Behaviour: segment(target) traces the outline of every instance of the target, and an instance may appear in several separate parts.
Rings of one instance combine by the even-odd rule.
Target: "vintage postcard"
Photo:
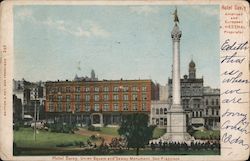
[[[104,160],[109,161],[148,160],[165,161],[188,160],[247,160],[249,156],[249,32],[249,4],[245,1],[107,1],[38,1],[26,0],[16,1],[1,2],[0,44],[1,48],[0,59],[0,156],[2,160],[44,160],[83,161],[88,160],[95,161]]]

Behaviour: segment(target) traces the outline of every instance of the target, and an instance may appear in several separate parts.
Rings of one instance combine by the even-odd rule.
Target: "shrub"
[[[195,131],[192,126],[189,125],[187,128],[187,132],[191,135],[192,135],[196,132]]]
[[[102,130],[98,127],[96,127],[92,125],[90,125],[89,127],[88,125],[88,130],[93,131],[100,131]]]
[[[15,142],[13,142],[13,154],[16,155],[20,155],[21,151],[20,150],[17,146]]]
[[[94,140],[93,141],[98,139],[95,135],[91,135],[90,138],[90,140]]]
[[[20,127],[20,124],[19,123],[15,123],[13,126],[13,130],[16,131],[18,131]]]
[[[65,147],[74,146],[74,143],[72,142],[68,142],[70,143],[65,143],[57,144],[56,147]]]
[[[49,127],[50,130],[48,131],[59,133],[74,133],[74,129],[75,129],[77,128],[73,125],[58,123],[54,124],[50,124]]]

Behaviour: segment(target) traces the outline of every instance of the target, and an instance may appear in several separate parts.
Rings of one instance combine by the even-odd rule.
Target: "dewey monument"
[[[181,104],[181,98],[180,77],[180,41],[182,34],[182,33],[178,26],[179,20],[177,13],[177,8],[174,13],[174,25],[173,29],[171,33],[172,43],[173,58],[172,63],[172,78],[173,82],[172,95],[172,102],[170,110],[167,114],[167,127],[166,132],[163,136],[156,140],[169,141],[173,141],[180,142],[189,141],[191,140],[191,136],[187,133],[186,124],[186,114]]]

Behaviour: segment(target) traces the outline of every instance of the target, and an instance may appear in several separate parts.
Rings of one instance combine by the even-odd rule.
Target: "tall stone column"
[[[173,98],[172,110],[175,111],[183,111],[181,104],[181,96],[180,79],[180,39],[182,34],[178,26],[177,21],[175,21],[175,25],[171,33],[172,41],[173,58],[172,81],[172,94]]]
[[[182,33],[179,28],[178,26],[179,20],[177,14],[177,8],[174,13],[174,22],[175,24],[173,29],[171,33],[172,43],[173,56],[172,77],[172,102],[171,109],[168,111],[167,116],[167,125],[166,132],[163,136],[156,140],[157,141],[163,141],[178,142],[189,141],[191,140],[191,136],[186,132],[186,114],[181,104],[181,93],[180,72],[180,40]]]

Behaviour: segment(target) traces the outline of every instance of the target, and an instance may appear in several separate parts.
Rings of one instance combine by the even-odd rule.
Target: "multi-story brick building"
[[[85,81],[87,80],[77,81],[68,81],[46,82],[46,99],[45,108],[47,115],[47,119],[51,121],[72,122],[82,124],[95,124],[99,125],[108,124],[119,124],[122,118],[122,116],[130,113],[137,112],[150,113],[151,104],[151,100],[159,99],[159,97],[156,93],[157,87],[151,80],[124,80],[105,80],[99,81],[95,80]]]

